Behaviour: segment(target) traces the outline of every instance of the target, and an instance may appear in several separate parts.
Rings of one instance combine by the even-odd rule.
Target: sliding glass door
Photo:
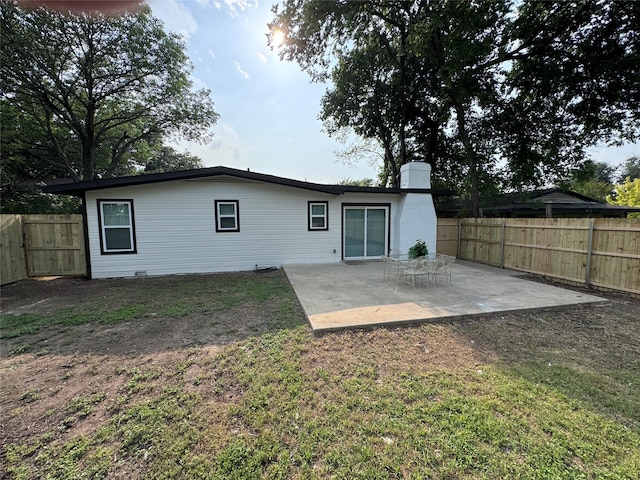
[[[343,211],[344,245],[344,259],[356,259],[379,258],[387,252],[388,227],[388,215],[389,207],[383,206],[345,206]]]

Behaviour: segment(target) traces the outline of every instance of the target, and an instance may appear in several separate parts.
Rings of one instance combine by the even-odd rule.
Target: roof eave
[[[42,188],[45,193],[74,195],[81,196],[88,191],[100,190],[182,180],[191,180],[200,178],[226,176],[303,189],[311,191],[333,195],[341,195],[347,193],[394,194],[418,193],[422,194],[449,195],[455,193],[451,191],[413,188],[409,189],[340,185],[327,185],[301,181],[265,174],[219,166],[201,169],[114,178],[52,186]]]
[[[60,194],[81,195],[85,192],[89,191],[150,184],[172,181],[187,180],[210,177],[228,176],[269,183],[276,184],[336,195],[342,193],[342,189],[338,186],[317,184],[252,172],[233,169],[226,167],[212,167],[210,168],[134,176],[113,178],[48,187],[43,188],[44,193]]]

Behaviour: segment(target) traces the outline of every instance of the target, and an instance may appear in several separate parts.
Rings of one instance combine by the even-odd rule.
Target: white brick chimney
[[[406,254],[409,248],[414,245],[417,240],[425,240],[429,253],[436,253],[437,219],[431,193],[416,191],[403,192],[398,205],[394,223],[394,231],[391,248]],[[431,189],[430,175],[432,166],[424,162],[414,161],[401,166],[400,190],[410,190],[415,189],[422,190]]]

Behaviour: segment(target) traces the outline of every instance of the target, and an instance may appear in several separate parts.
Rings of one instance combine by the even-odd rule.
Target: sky
[[[326,85],[311,83],[309,78],[296,63],[283,61],[267,45],[267,24],[272,18],[271,7],[276,2],[261,0],[147,0],[154,15],[164,22],[166,29],[183,36],[194,68],[192,76],[195,88],[208,87],[220,118],[213,130],[213,141],[206,145],[184,142],[175,146],[180,151],[186,151],[201,158],[205,166],[224,166],[319,183],[336,183],[344,179],[376,178],[376,168],[364,160],[352,165],[342,164],[335,153],[346,147],[324,133],[318,117]],[[618,165],[631,155],[640,155],[640,144],[629,144],[619,148],[595,148],[590,150],[592,159]]]

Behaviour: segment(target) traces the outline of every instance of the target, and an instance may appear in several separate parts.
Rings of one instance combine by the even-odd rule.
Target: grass
[[[258,305],[270,298],[286,294],[291,288],[282,276],[264,276],[258,281],[253,277],[245,275],[222,275],[218,276],[191,276],[163,278],[136,279],[136,284],[129,280],[110,280],[108,294],[102,299],[90,299],[82,300],[76,305],[58,310],[49,315],[30,313],[0,315],[0,339],[9,339],[40,332],[43,328],[52,326],[69,327],[91,323],[102,324],[111,324],[130,321],[145,317],[182,317],[194,314],[208,314],[225,310],[240,305]],[[112,306],[112,298],[126,297],[126,305]]]
[[[248,434],[243,439],[244,448],[255,454],[263,454],[263,440],[268,437],[272,461],[266,462],[260,473],[267,474],[272,462],[283,468],[280,458],[286,457],[286,471],[300,478],[460,478],[605,478],[634,478],[640,471],[640,438],[638,433],[589,410],[555,389],[528,381],[508,369],[486,366],[481,370],[417,372],[401,371],[387,372],[383,381],[376,363],[365,364],[354,370],[333,372],[308,370],[296,358],[296,352],[301,350],[303,334],[298,333],[298,339],[266,345],[262,342],[231,352],[230,366],[234,376],[246,390],[244,398],[233,413],[244,422],[247,432],[262,432],[257,438]],[[280,352],[288,352],[283,366]]]
[[[116,477],[166,479],[394,479],[454,478],[473,479],[632,479],[640,477],[640,370],[639,339],[633,314],[619,314],[602,335],[602,329],[568,329],[562,312],[529,313],[511,317],[397,329],[335,333],[316,339],[300,321],[289,285],[261,278],[214,284],[219,297],[209,301],[203,285],[179,285],[154,292],[149,304],[132,316],[164,311],[176,316],[227,308],[244,303],[257,305],[274,295],[285,297],[284,307],[272,321],[284,327],[215,349],[191,348],[169,362],[132,367],[124,363],[109,374],[121,382],[115,396],[98,389],[74,396],[60,408],[62,419],[72,417],[74,426],[103,406],[109,414],[96,428],[74,435],[72,430],[62,432],[59,422],[39,435],[8,443],[5,456],[8,473],[14,478],[102,479]],[[40,402],[44,392],[25,390],[21,400],[27,407]],[[94,322],[105,322],[106,310],[91,313]],[[574,313],[578,317],[589,316],[587,309]]]

